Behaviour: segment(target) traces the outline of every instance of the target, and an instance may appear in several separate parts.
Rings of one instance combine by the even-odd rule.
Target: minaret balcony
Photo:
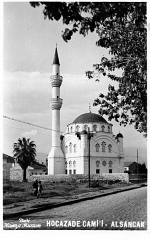
[[[50,103],[51,105],[52,110],[60,110],[61,106],[62,106],[63,100],[60,98],[52,98]]]
[[[63,77],[59,75],[52,75],[50,78],[52,87],[60,87],[62,83],[63,79]]]

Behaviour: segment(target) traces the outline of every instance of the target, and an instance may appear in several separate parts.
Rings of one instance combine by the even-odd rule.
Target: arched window
[[[86,130],[88,130],[88,125],[84,125],[84,130],[88,131]]]
[[[105,149],[106,143],[103,141],[101,145],[102,145],[102,152],[105,152]]]
[[[69,148],[69,152],[72,153],[72,143],[70,141]]]
[[[78,124],[76,127],[76,132],[79,132],[79,128],[80,128]]]
[[[108,146],[108,152],[111,153],[112,149],[112,145],[110,143]]]
[[[93,131],[96,132],[97,130],[97,125],[93,125]]]
[[[106,166],[107,162],[104,160],[102,163],[103,166]]]
[[[70,159],[69,164],[69,168],[73,167],[72,166],[72,161]]]
[[[68,146],[65,146],[65,153],[68,153]]]
[[[110,132],[110,126],[108,126],[108,132]]]
[[[113,163],[110,159],[109,164],[109,168],[112,168],[112,165]]]
[[[71,125],[70,131],[71,129],[71,134],[73,131],[73,127]]]
[[[76,166],[76,161],[74,159],[73,164],[74,169]]]
[[[97,143],[95,146],[96,150],[96,152],[99,152],[99,147],[101,146]]]
[[[98,165],[100,165],[100,161],[98,159],[96,162],[96,168],[97,168],[101,167]]]
[[[103,124],[101,127],[103,132],[104,132],[105,126]]]
[[[76,144],[74,144],[74,154],[76,151]]]

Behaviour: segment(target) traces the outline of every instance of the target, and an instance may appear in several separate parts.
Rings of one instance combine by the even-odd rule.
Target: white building
[[[60,71],[59,67],[60,67],[58,55],[56,47],[55,54],[53,64],[53,76],[51,77],[52,89],[52,99],[51,103],[52,113],[52,148],[48,157],[48,174],[88,174],[89,168],[91,174],[108,173],[124,173],[124,160],[123,141],[123,137],[121,133],[118,133],[117,136],[113,135],[112,128],[113,125],[109,123],[101,116],[97,114],[89,112],[90,113],[85,113],[76,118],[72,123],[68,125],[64,136],[60,136],[60,109],[62,105],[62,99],[60,99],[60,88],[62,81],[62,77],[59,75]]]
[[[65,162],[65,172],[68,174],[88,174],[89,164],[89,153],[90,155],[90,174],[109,173],[124,173],[124,163],[123,158],[124,160],[123,143],[123,137],[121,133],[120,133],[115,137],[112,132],[112,124],[108,123],[104,118],[97,114],[89,112],[81,115],[75,119],[72,123],[67,126],[67,130],[64,136],[62,143],[62,150],[64,154]]]

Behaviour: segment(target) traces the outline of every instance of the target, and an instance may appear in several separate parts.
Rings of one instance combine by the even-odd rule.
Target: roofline
[[[106,122],[80,122],[78,123],[70,123],[66,126],[68,127],[69,125],[76,124],[74,125],[83,124],[94,124],[92,125],[97,124],[105,124],[113,126],[113,124]]]

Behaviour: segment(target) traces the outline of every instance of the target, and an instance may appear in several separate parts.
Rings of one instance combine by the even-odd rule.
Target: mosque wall
[[[90,173],[93,174],[110,173],[123,173],[124,171],[124,163],[123,159],[115,158],[109,157],[111,158],[101,157],[90,157]],[[88,174],[88,171],[89,161],[88,157],[85,157],[84,166],[84,174]]]

